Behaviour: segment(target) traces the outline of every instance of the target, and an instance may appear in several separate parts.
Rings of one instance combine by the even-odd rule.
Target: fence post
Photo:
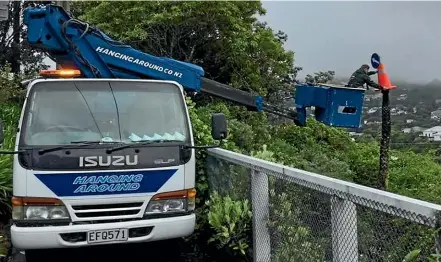
[[[251,169],[251,191],[252,207],[253,247],[253,262],[271,262],[271,254],[270,235],[268,227],[269,215],[269,195],[268,176],[264,173]]]
[[[356,205],[349,201],[340,198],[336,196],[332,196],[331,201],[331,213],[332,235],[332,242],[333,262],[358,262],[358,247],[357,224],[357,218]]]
[[[441,214],[440,212],[436,212],[435,219],[436,217],[435,224],[435,228],[436,232],[435,237],[435,250],[436,254],[441,254],[441,230]]]

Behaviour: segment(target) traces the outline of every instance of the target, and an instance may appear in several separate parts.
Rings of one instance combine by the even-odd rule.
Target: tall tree
[[[283,45],[288,37],[282,32],[275,32],[264,23],[258,21],[254,15],[264,15],[265,11],[259,1],[243,2],[162,2],[143,1],[139,2],[73,2],[72,9],[76,16],[95,25],[113,38],[124,42],[138,49],[156,56],[165,56],[180,60],[194,63],[203,67],[208,78],[248,91],[261,94],[267,97],[282,90],[292,90],[294,85],[294,78],[299,69],[293,66],[294,53],[290,51],[285,51]]]
[[[305,77],[305,81],[308,83],[316,84],[319,83],[327,83],[333,80],[335,75],[335,71],[329,71],[323,72],[325,71],[321,71],[314,73],[314,76],[313,76],[309,74]]]

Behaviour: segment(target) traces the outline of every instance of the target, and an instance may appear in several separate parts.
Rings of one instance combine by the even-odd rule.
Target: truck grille
[[[132,202],[130,203],[104,204],[84,205],[73,205],[72,208],[77,218],[89,218],[104,219],[108,217],[131,216],[135,215],[139,213],[144,202]]]

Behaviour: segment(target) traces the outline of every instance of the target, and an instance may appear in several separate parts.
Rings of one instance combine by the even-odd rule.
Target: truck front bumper
[[[166,218],[141,220],[112,223],[85,224],[81,225],[59,226],[29,227],[18,227],[12,224],[11,231],[11,240],[14,247],[21,250],[37,249],[67,248],[122,243],[129,243],[146,242],[184,237],[193,233],[196,222],[195,214],[191,214],[185,216]],[[87,242],[86,235],[88,231],[114,229],[119,229],[124,228],[129,229],[129,236],[128,240],[123,242],[117,241],[90,244]]]

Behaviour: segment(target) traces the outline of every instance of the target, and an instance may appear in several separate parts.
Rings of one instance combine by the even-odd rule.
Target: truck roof
[[[182,94],[184,90],[184,89],[182,85],[175,81],[170,80],[166,80],[144,79],[132,79],[110,78],[53,78],[35,77],[37,78],[28,79],[21,82],[22,87],[27,89],[33,84],[40,82],[66,81],[91,82],[98,82],[96,81],[105,82],[103,81],[120,82],[122,81],[127,82],[134,82],[157,83],[168,83],[176,85],[180,90]]]

